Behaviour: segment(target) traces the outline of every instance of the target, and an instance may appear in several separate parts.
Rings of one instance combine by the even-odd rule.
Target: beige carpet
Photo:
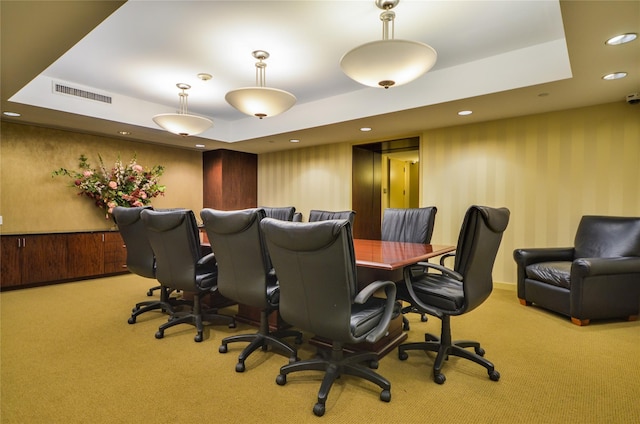
[[[1,423],[196,423],[200,422],[253,423],[313,422],[342,423],[640,423],[640,322],[609,321],[578,328],[567,319],[536,308],[518,305],[513,286],[499,285],[487,302],[470,314],[452,319],[454,338],[478,339],[502,376],[499,382],[490,381],[484,368],[454,357],[445,364],[446,384],[437,386],[431,379],[432,356],[412,351],[407,361],[398,360],[396,350],[382,359],[378,370],[392,382],[392,402],[380,402],[378,387],[350,377],[342,377],[329,394],[325,417],[319,418],[312,414],[321,374],[312,372],[290,376],[285,387],[274,383],[280,366],[288,359],[270,352],[256,352],[248,359],[246,373],[235,373],[236,356],[246,344],[229,344],[229,354],[218,354],[220,339],[235,332],[255,330],[243,324],[234,330],[223,325],[209,328],[202,343],[193,342],[194,327],[184,325],[168,330],[163,340],[154,339],[155,330],[166,318],[160,313],[144,313],[134,326],[126,322],[133,304],[144,299],[152,281],[129,275],[1,293]],[[439,320],[432,318],[424,324],[412,313],[409,340],[422,340],[424,331],[439,332]],[[298,356],[311,357],[315,350],[305,342]]]

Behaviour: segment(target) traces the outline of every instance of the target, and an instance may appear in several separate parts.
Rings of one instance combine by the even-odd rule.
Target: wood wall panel
[[[231,210],[257,207],[257,155],[222,149],[203,153],[203,207],[224,210]],[[195,215],[198,216],[199,210]]]

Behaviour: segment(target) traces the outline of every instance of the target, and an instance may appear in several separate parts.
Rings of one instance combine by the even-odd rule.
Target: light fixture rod
[[[259,50],[255,50],[257,51],[252,52],[253,57],[259,60],[255,65],[256,67],[256,86],[261,87],[266,87],[266,68],[267,64],[262,61],[269,57],[269,53],[265,51]]]
[[[382,38],[384,40],[394,39],[394,25],[395,13],[390,10],[386,10],[380,14],[380,19],[383,23],[383,27]]]
[[[188,93],[186,93],[186,90],[190,89],[192,87],[190,85],[183,83],[179,83],[175,85],[181,90],[182,90],[179,94],[179,113],[184,115],[188,114]]]

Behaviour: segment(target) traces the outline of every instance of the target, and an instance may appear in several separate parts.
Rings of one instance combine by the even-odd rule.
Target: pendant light
[[[268,117],[275,116],[284,112],[292,107],[296,102],[296,97],[292,94],[286,91],[278,89],[266,87],[265,74],[266,63],[263,61],[269,57],[269,52],[260,50],[252,52],[253,57],[257,59],[256,68],[256,86],[240,88],[231,91],[226,94],[225,98],[228,103],[236,109],[250,116],[255,116],[261,119]]]
[[[184,83],[179,83],[175,85],[182,91],[179,93],[180,109],[178,113],[168,113],[156,115],[152,118],[155,123],[162,128],[167,131],[184,137],[196,135],[201,133],[213,126],[213,122],[206,118],[194,115],[188,114],[188,106],[187,102],[188,94],[185,92],[192,87]]]
[[[437,52],[430,46],[420,42],[405,40],[394,39],[394,23],[395,13],[391,10],[398,4],[400,0],[376,0],[375,5],[384,11],[380,14],[380,19],[383,23],[383,39],[367,43],[350,50],[340,59],[340,65],[344,73],[357,82],[370,87],[383,87],[387,90],[389,87],[402,85],[412,81],[423,75],[433,67],[437,58]]]

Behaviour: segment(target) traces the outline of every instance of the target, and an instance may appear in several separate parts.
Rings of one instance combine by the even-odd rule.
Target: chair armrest
[[[573,261],[574,257],[574,247],[566,247],[564,248],[532,248],[518,249],[514,250],[513,255],[514,259],[518,265],[522,266],[523,268],[534,263],[556,261]]]
[[[375,330],[368,334],[365,340],[370,343],[374,343],[387,333],[390,322],[393,316],[396,299],[396,294],[397,288],[395,282],[389,281],[378,280],[370,284],[369,284],[358,293],[354,300],[354,303],[363,304],[376,292],[383,288],[384,288],[386,296],[386,302],[383,316],[380,321]]]
[[[196,264],[198,266],[207,265],[211,262],[213,261],[215,265],[215,257],[214,253],[210,253],[200,258]]]
[[[630,274],[636,273],[640,274],[640,257],[617,257],[615,258],[583,258],[577,259],[573,262],[571,270],[571,276],[582,277],[601,275]]]
[[[440,265],[445,266],[445,264],[444,263],[447,258],[454,257],[456,256],[456,251],[451,252],[447,253],[446,253],[441,256],[439,261]]]
[[[455,271],[451,269],[444,266],[427,262],[418,262],[416,265],[423,267],[426,274],[428,272],[428,268],[432,268],[438,270],[443,274],[451,278],[461,281],[463,279],[462,275]]]

